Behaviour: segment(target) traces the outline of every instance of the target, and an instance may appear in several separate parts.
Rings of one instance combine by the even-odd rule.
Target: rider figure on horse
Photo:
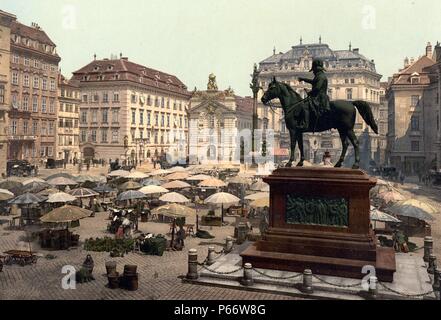
[[[303,124],[299,127],[302,129],[307,130],[309,126],[310,110],[315,114],[316,118],[320,117],[324,113],[330,111],[330,103],[328,95],[328,80],[326,76],[324,71],[326,71],[323,65],[323,61],[319,59],[314,59],[313,61],[311,70],[314,74],[314,78],[313,80],[306,78],[301,77],[297,80],[308,83],[312,85],[312,90],[308,94],[308,98],[304,101],[303,108],[304,115]]]

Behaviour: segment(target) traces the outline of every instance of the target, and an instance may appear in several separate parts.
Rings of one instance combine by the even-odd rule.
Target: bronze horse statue
[[[290,160],[286,166],[291,167],[295,159],[295,153],[296,143],[298,143],[301,155],[300,162],[296,165],[301,168],[305,159],[303,144],[303,133],[306,132],[316,133],[334,129],[338,130],[342,144],[342,151],[341,156],[335,167],[341,167],[345,159],[349,144],[348,139],[350,140],[354,148],[355,154],[355,162],[352,168],[357,170],[360,164],[359,143],[354,131],[354,127],[356,118],[356,110],[358,110],[363,119],[372,129],[378,135],[378,127],[374,118],[370,105],[363,101],[347,101],[341,100],[331,101],[331,111],[325,113],[318,117],[314,112],[310,112],[310,122],[307,129],[299,129],[298,120],[295,111],[303,109],[304,99],[288,85],[277,81],[274,77],[267,90],[264,94],[261,100],[264,105],[268,105],[270,101],[276,98],[280,100],[285,117],[285,122],[290,135],[291,145]]]

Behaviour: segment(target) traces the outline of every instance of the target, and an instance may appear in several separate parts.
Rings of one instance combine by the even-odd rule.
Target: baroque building
[[[11,91],[11,108],[9,112],[9,132],[8,136],[9,144],[8,159],[25,159],[34,163],[39,160],[55,157],[57,109],[57,85],[59,73],[58,65],[61,60],[56,51],[56,46],[44,31],[35,22],[30,27],[14,21],[11,26],[11,59],[10,63]]]
[[[360,100],[367,101],[371,106],[375,119],[379,119],[380,95],[380,80],[382,76],[376,72],[375,63],[361,54],[359,49],[354,48],[350,45],[348,50],[333,50],[326,44],[322,43],[320,38],[319,43],[305,44],[300,39],[300,44],[294,46],[285,53],[273,51],[273,55],[260,62],[259,69],[260,73],[259,80],[261,86],[265,91],[273,77],[282,82],[288,84],[302,96],[306,97],[305,89],[311,89],[310,85],[299,81],[297,77],[307,77],[312,78],[311,68],[313,59],[318,58],[323,60],[329,82],[329,90],[328,95],[331,100]],[[336,163],[341,153],[341,143],[337,132],[333,130],[328,132],[304,135],[305,145],[305,152],[307,160],[316,163],[321,162],[324,153],[328,151]],[[360,140],[361,154],[361,166],[367,168],[373,161],[377,163],[381,161],[379,146],[380,137],[372,132],[357,112],[355,131]],[[264,122],[267,117],[269,123],[276,132],[276,141],[279,151],[286,154],[289,147],[289,136],[284,124],[282,114],[277,115],[271,110],[264,110],[268,107],[260,107],[259,116]],[[349,155],[347,161],[352,161],[353,153],[351,147],[348,152]]]
[[[187,87],[175,76],[137,64],[120,55],[119,59],[115,57],[111,59],[94,60],[79,70],[73,73],[72,79],[79,82],[81,100],[79,125],[80,129],[79,143],[83,159],[98,159],[111,160],[120,159],[132,163],[141,162],[149,158],[156,157],[170,153],[185,159],[187,148],[187,134],[188,130],[187,109],[189,99],[191,94],[187,91]]]
[[[8,113],[10,109],[10,53],[11,25],[17,18],[13,15],[0,10],[0,176],[5,175],[6,171],[8,138]]]
[[[230,88],[226,90],[219,90],[217,86],[215,77],[212,73],[209,78],[209,83],[206,91],[199,91],[195,89],[192,96],[188,113],[189,117],[190,134],[189,141],[189,160],[190,164],[235,164],[239,165],[244,158],[251,150],[251,137],[253,109],[253,99],[250,97],[240,97],[234,94],[234,91]]]
[[[75,160],[80,160],[81,156],[79,146],[79,120],[80,94],[78,81],[68,80],[60,74],[58,82],[58,110],[57,133],[57,151],[56,149],[57,160],[63,160],[67,163],[71,163]]]
[[[416,175],[436,166],[437,153],[436,151],[439,133],[438,127],[439,119],[439,104],[436,97],[438,92],[436,66],[432,68],[435,63],[432,46],[429,42],[426,47],[426,54],[416,59],[405,59],[403,68],[392,76],[386,96],[388,102],[389,116],[388,150],[387,154],[390,165],[396,167],[407,175]]]

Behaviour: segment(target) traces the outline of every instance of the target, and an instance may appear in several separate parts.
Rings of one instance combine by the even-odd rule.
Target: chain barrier
[[[226,272],[221,272],[213,270],[204,265],[203,264],[202,268],[210,272],[220,275],[228,275],[233,274],[240,271],[244,269],[243,267],[239,267],[238,269]]]
[[[355,283],[357,284],[345,285],[340,285],[333,283],[327,281],[321,278],[316,275],[312,274],[314,275],[312,276],[321,282],[325,283],[325,284],[337,287],[344,288],[354,288],[358,286],[361,286],[361,282]]]
[[[425,293],[415,294],[406,294],[393,289],[387,286],[381,282],[377,282],[385,289],[387,289],[386,290],[399,295],[401,296],[408,297],[422,297],[430,295],[435,292],[434,291],[434,290],[429,291]]]
[[[271,279],[282,280],[286,280],[299,278],[300,277],[304,275],[302,273],[291,276],[287,277],[278,277],[269,275],[262,272],[254,268],[251,270],[253,270],[257,273],[265,277],[267,277]]]

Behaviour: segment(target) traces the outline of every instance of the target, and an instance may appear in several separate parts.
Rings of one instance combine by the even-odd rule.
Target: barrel
[[[135,275],[124,275],[125,288],[129,291],[134,291],[138,290],[138,283],[139,275],[137,274],[133,274]]]
[[[108,261],[107,263],[106,261],[105,267],[106,265],[106,269],[107,275],[115,274],[116,272],[117,263],[114,261]]]
[[[116,272],[108,276],[108,285],[110,289],[118,289],[119,287],[119,281],[120,283],[119,274],[120,273]]]
[[[124,276],[138,275],[137,274],[137,266],[135,265],[125,265],[124,268]]]

